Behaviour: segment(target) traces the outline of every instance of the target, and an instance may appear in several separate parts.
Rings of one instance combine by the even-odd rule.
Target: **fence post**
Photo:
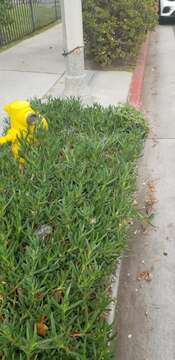
[[[33,0],[29,0],[29,2],[31,13],[32,24],[33,32],[35,31],[35,18],[33,6]]]
[[[55,11],[56,19],[58,19],[57,6],[57,0],[55,0]]]

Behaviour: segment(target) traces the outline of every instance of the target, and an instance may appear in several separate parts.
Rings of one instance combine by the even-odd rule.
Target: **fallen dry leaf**
[[[148,271],[142,271],[144,272],[140,272],[137,276],[137,280],[140,281],[144,280],[147,281],[152,281],[153,277],[152,273],[151,273]]]
[[[158,202],[158,201],[152,194],[151,192],[149,195],[145,197],[145,210],[147,214],[150,214],[152,212],[154,204]]]
[[[156,190],[154,182],[150,180],[149,179],[147,183],[148,189],[150,192],[156,192]]]
[[[143,234],[144,235],[148,235],[149,232],[148,227],[149,226],[143,226],[145,225],[141,224],[141,230]]]
[[[36,324],[37,330],[37,334],[42,337],[45,337],[46,333],[47,333],[48,329],[47,325],[43,322],[45,321],[41,321]]]
[[[110,296],[112,295],[112,286],[109,286],[107,290]]]
[[[75,333],[71,335],[71,337],[76,338],[78,338],[82,336],[83,335],[79,332],[75,332]]]
[[[150,196],[145,198],[145,204],[149,206],[151,206],[155,204],[156,202],[157,204],[157,199],[151,195]]]

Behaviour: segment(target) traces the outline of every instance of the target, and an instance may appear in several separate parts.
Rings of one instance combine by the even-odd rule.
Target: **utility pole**
[[[65,82],[65,90],[64,94],[67,96],[86,96],[87,87],[86,84],[86,76],[84,66],[84,49],[83,32],[82,9],[82,0],[61,0],[62,21],[63,25],[63,55],[65,58],[66,69]]]

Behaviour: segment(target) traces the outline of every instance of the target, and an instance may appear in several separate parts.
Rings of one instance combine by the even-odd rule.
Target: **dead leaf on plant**
[[[78,338],[82,336],[83,335],[79,332],[75,332],[75,333],[71,335],[71,337],[76,338]]]
[[[37,293],[36,296],[37,300],[43,300],[43,299],[45,295],[42,293]]]
[[[61,303],[63,303],[64,297],[64,292],[62,288],[55,288],[53,291],[53,295],[55,299],[56,300]]]
[[[48,330],[48,328],[46,324],[45,324],[43,320],[41,321],[36,324],[37,330],[37,334],[42,337],[45,337]]]
[[[0,321],[4,321],[5,319],[5,315],[3,314],[1,315],[0,316]]]
[[[137,276],[137,280],[140,281],[144,281],[142,280],[147,281],[152,281],[153,277],[152,273],[151,273],[148,271],[142,271],[144,272],[140,272]]]

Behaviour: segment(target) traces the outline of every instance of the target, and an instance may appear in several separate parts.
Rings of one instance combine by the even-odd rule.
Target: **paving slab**
[[[52,28],[30,38],[25,40],[3,52],[0,53],[0,70],[11,70],[20,71],[48,73],[53,73],[55,74],[64,72],[65,68],[64,62],[64,58],[62,55],[62,24],[52,27]]]
[[[107,106],[111,105],[115,106],[120,103],[125,103],[127,100],[129,87],[130,85],[132,74],[131,72],[119,71],[97,71],[87,70],[86,73],[88,78],[87,87],[88,87],[87,92],[90,99],[90,103],[95,103],[95,102],[99,103],[103,106]],[[64,96],[64,84],[65,76],[58,80],[54,86],[48,91],[47,95],[52,96]]]
[[[91,89],[91,93],[94,98],[94,100],[104,106],[115,105],[119,104],[120,103],[125,103],[127,100],[129,88],[131,80],[132,74],[131,72],[121,71],[95,71],[91,82],[89,85]]]
[[[14,71],[4,71],[0,70],[0,80],[1,84],[0,101],[0,109],[2,109],[2,106],[11,101],[21,99],[30,99],[34,97],[43,97],[46,92],[51,88],[56,81],[58,77],[56,74],[34,73]]]

